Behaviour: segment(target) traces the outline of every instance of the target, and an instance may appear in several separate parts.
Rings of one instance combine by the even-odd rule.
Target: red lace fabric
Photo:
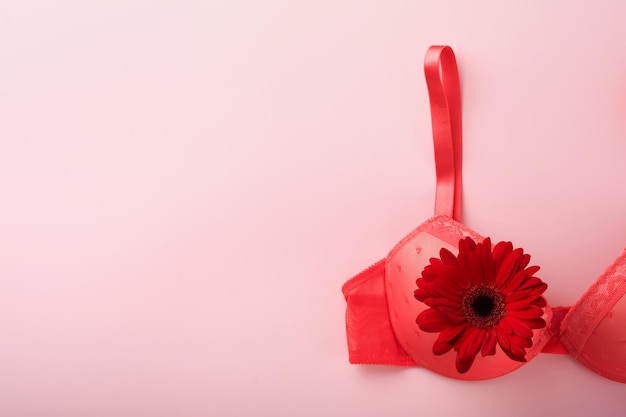
[[[620,382],[626,382],[626,297],[626,250],[614,262],[596,281],[570,310],[562,321],[560,339],[564,347],[581,363],[598,374]]]
[[[455,352],[434,355],[433,344],[439,335],[421,330],[416,323],[416,317],[428,307],[413,296],[417,280],[432,258],[437,258],[442,247],[456,255],[460,239],[470,237],[477,242],[484,240],[481,236],[459,222],[461,211],[461,131],[460,90],[454,54],[448,46],[434,46],[428,50],[425,66],[431,104],[437,175],[437,191],[434,217],[421,224],[394,247],[386,257],[349,280],[341,287],[347,303],[346,322],[349,356],[350,363],[410,366],[421,366],[448,377],[469,380],[487,379],[503,375],[518,369],[525,362],[514,361],[500,350],[491,356],[477,355],[469,371],[460,374],[455,366]],[[626,381],[626,253],[625,251],[572,307],[545,307],[543,317],[547,325],[543,328],[532,330],[532,346],[528,348],[524,357],[527,362],[540,353],[569,353],[581,363],[600,375],[621,382]]]

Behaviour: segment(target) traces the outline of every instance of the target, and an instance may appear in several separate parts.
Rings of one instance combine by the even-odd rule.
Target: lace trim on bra
[[[563,320],[560,341],[574,357],[578,358],[588,339],[594,330],[626,292],[626,251],[624,251],[613,263],[583,295],[579,301],[573,306]]]

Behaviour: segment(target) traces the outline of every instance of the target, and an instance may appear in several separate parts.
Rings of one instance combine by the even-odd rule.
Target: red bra
[[[622,253],[574,305],[567,307],[550,307],[542,295],[547,286],[535,275],[540,268],[530,264],[530,256],[508,242],[494,243],[460,223],[461,207],[461,109],[458,71],[453,51],[448,46],[432,46],[426,54],[425,73],[430,97],[437,178],[435,216],[420,225],[394,247],[386,257],[349,280],[342,288],[347,303],[346,324],[350,363],[421,366],[448,377],[467,380],[480,380],[501,376],[517,369],[540,353],[568,353],[592,371],[616,381],[626,383],[626,251]]]

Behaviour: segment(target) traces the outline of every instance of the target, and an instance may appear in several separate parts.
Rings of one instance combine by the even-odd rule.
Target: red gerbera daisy
[[[416,321],[420,329],[426,332],[440,333],[433,346],[433,354],[442,355],[453,349],[457,352],[456,367],[459,373],[465,373],[470,369],[477,354],[481,351],[482,357],[496,354],[496,344],[513,360],[525,362],[526,349],[532,346],[533,329],[543,328],[546,324],[542,318],[546,304],[542,295],[548,286],[533,275],[539,270],[538,266],[528,266],[531,257],[520,248],[514,249],[511,242],[500,242],[492,249],[489,237],[477,244],[470,237],[459,240],[459,252],[457,257],[443,247],[440,252],[440,259],[432,258],[422,272],[422,277],[416,280],[418,288],[414,294],[416,299],[431,307],[419,314]]]

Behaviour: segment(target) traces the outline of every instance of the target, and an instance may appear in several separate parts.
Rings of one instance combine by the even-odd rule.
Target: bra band
[[[425,75],[429,94],[432,120],[436,172],[436,180],[435,215],[446,215],[457,221],[461,221],[462,175],[462,143],[461,104],[459,76],[455,56],[452,49],[447,46],[431,46],[426,53],[425,62]]]

